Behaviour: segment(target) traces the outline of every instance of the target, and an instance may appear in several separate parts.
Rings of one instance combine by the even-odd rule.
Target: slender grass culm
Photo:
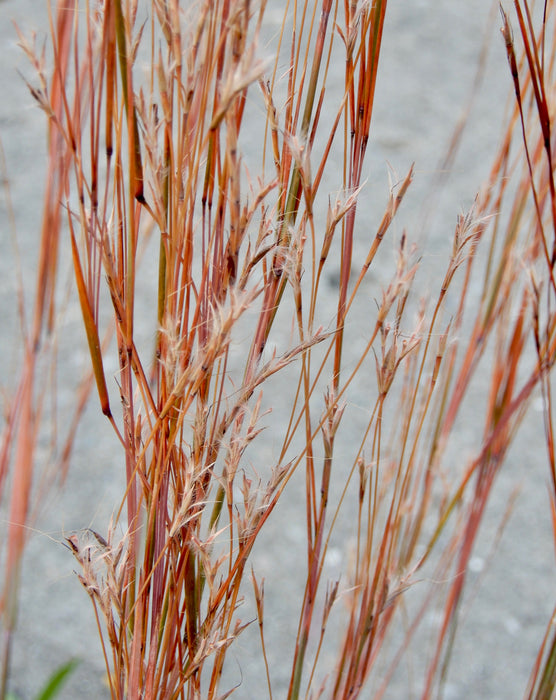
[[[12,642],[16,626],[22,557],[32,519],[34,464],[48,388],[43,366],[55,363],[58,258],[69,256],[90,359],[90,375],[75,398],[75,413],[57,462],[61,481],[71,466],[71,446],[90,392],[118,441],[126,486],[105,529],[68,532],[63,542],[77,563],[78,577],[94,608],[111,699],[254,697],[236,662],[243,635],[257,631],[260,681],[269,698],[383,698],[410,661],[415,698],[443,696],[473,554],[487,507],[515,435],[534,398],[541,405],[552,523],[556,523],[556,463],[553,432],[552,372],[556,356],[556,204],[553,120],[556,3],[546,0],[536,11],[524,0],[501,12],[500,50],[506,52],[514,94],[490,175],[471,208],[457,218],[452,249],[436,288],[419,290],[419,256],[409,232],[397,232],[392,224],[416,175],[413,167],[392,181],[385,209],[372,233],[358,215],[364,193],[387,0],[356,1],[146,0],[60,0],[51,6],[47,50],[19,33],[20,44],[34,71],[28,87],[48,122],[48,170],[33,310],[28,320],[19,301],[22,331],[21,374],[6,408],[0,454],[0,495],[7,506],[0,604],[2,681],[0,699],[8,697]],[[281,581],[302,577],[302,594],[280,613],[295,629],[286,649],[270,644],[265,606],[270,583],[256,570],[257,547],[273,548],[266,535],[269,522],[288,499],[303,540],[294,565],[278,561],[269,573]],[[524,697],[553,698],[556,679],[556,631],[548,619]],[[466,456],[458,453],[459,417],[481,367],[480,405],[474,406],[475,421],[483,421]],[[337,542],[345,555],[341,573],[328,577],[327,561]],[[156,324],[150,344],[138,330],[138,316]],[[343,65],[343,84],[330,86],[332,65]],[[427,614],[434,609],[437,625],[422,632]],[[265,15],[284,14],[272,32]]]

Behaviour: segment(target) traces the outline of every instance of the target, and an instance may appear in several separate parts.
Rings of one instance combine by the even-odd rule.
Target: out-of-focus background
[[[394,228],[393,240],[398,239],[403,227],[422,250],[425,265],[416,282],[424,292],[435,287],[434,269],[443,270],[458,212],[468,209],[486,176],[501,133],[501,125],[511,86],[498,14],[487,0],[391,0],[388,7],[367,168],[367,186],[361,197],[361,208],[379,221],[387,195],[389,167],[403,176],[414,161],[417,174]],[[553,603],[553,555],[546,484],[548,478],[538,404],[534,406],[498,479],[475,553],[471,582],[472,602],[466,598],[445,691],[446,699],[487,698],[491,700],[522,697]],[[32,699],[52,671],[73,656],[82,660],[60,697],[90,700],[109,696],[92,607],[74,572],[74,559],[62,543],[65,534],[88,526],[105,533],[112,510],[120,503],[124,470],[110,426],[101,416],[94,394],[78,436],[64,492],[54,492],[37,515],[36,529],[31,533],[22,578],[19,624],[13,654],[12,692],[24,700]],[[0,133],[9,187],[0,197],[0,383],[9,391],[19,360],[14,339],[19,330],[15,311],[16,273],[13,232],[5,193],[10,192],[23,277],[33,281],[45,175],[45,117],[32,100],[20,74],[33,78],[10,20],[15,20],[25,36],[36,31],[39,43],[48,29],[47,3],[36,0],[3,0],[0,4]],[[276,698],[284,697],[289,676],[296,616],[289,625],[283,614],[295,594],[301,603],[299,582],[291,575],[303,553],[304,514],[293,497],[284,501],[270,520],[265,541],[272,546],[255,549],[254,568],[266,577],[266,621]],[[60,322],[60,378],[57,408],[63,426],[87,358],[79,309],[73,297],[61,290],[66,312]],[[237,641],[237,667],[228,669],[231,684],[243,681],[234,697],[259,699],[266,696],[263,668],[257,661],[257,635],[248,633]],[[472,90],[483,42],[489,47],[484,73],[458,156],[439,191],[430,194],[449,140]],[[460,443],[463,454],[481,430],[470,405],[461,423]],[[407,698],[412,679],[399,676],[386,697]],[[507,527],[492,555],[497,529],[514,495],[515,501]],[[272,36],[272,19],[281,15],[281,2],[270,0],[268,37]],[[346,554],[338,545],[329,558],[331,573]],[[471,396],[484,401],[479,381]],[[279,398],[272,422],[280,420]],[[37,460],[47,459],[46,443]],[[71,291],[69,267],[64,274]],[[435,626],[433,616],[423,624]],[[343,64],[333,68],[342,74]]]

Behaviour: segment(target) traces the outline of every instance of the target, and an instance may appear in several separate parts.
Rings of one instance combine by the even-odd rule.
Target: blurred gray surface
[[[415,160],[417,176],[395,226],[394,241],[405,227],[424,252],[424,272],[415,280],[424,293],[435,286],[430,271],[446,260],[458,211],[468,208],[488,171],[497,143],[510,81],[496,17],[485,78],[458,158],[442,192],[429,211],[425,204],[436,169],[471,87],[491,5],[484,0],[390,0],[367,164],[368,184],[360,206],[373,222],[380,220],[388,189],[387,162],[402,176]],[[470,607],[466,605],[444,696],[449,700],[472,698],[505,699],[522,697],[534,659],[552,609],[554,565],[546,484],[548,477],[540,423],[542,416],[533,409],[496,484],[474,560],[475,578],[484,577]],[[65,490],[50,497],[29,543],[23,575],[19,628],[13,655],[12,691],[24,700],[31,699],[51,671],[74,655],[82,661],[61,697],[91,699],[108,697],[94,617],[88,598],[73,573],[74,560],[61,543],[64,533],[92,525],[104,533],[112,509],[120,503],[123,470],[109,425],[101,419],[94,395],[79,435]],[[31,76],[9,19],[15,18],[25,33],[36,29],[41,36],[47,27],[45,3],[37,0],[4,0],[0,5],[0,136],[5,152],[24,275],[33,278],[45,167],[44,117],[35,106],[15,68]],[[266,615],[267,637],[276,698],[284,697],[290,670],[297,610],[290,619],[283,614],[292,596],[300,596],[300,582],[293,572],[303,556],[304,515],[294,495],[280,504],[254,557],[255,570],[266,577]],[[18,329],[13,309],[14,282],[9,225],[3,198],[0,228],[3,254],[0,258],[0,346],[4,359],[0,380],[9,387],[18,359],[12,340]],[[87,359],[78,308],[69,298],[61,329],[63,376],[58,402],[63,417]],[[263,667],[257,657],[257,631],[254,627],[238,640],[228,672],[231,683],[244,680],[234,698],[265,698]],[[516,487],[520,489],[511,520],[492,560],[488,559],[494,532]],[[462,422],[461,442],[464,449],[483,429],[469,414]],[[411,678],[401,676],[392,686],[387,698],[410,698]],[[331,573],[346,554],[339,543],[329,556]],[[272,420],[281,420],[279,397]],[[480,379],[473,395],[482,400]],[[434,617],[426,622],[434,629]]]

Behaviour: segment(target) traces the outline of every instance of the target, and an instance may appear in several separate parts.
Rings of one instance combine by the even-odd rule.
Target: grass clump
[[[25,339],[21,384],[5,427],[0,488],[12,464],[5,584],[2,600],[5,683],[33,473],[37,361],[54,309],[58,250],[65,245],[70,253],[98,401],[120,444],[126,488],[105,533],[85,529],[65,538],[96,613],[112,698],[218,698],[233,692],[225,661],[247,624],[258,624],[269,697],[273,696],[273,669],[266,641],[264,583],[251,566],[253,553],[277,507],[302,484],[304,535],[303,595],[285,614],[298,620],[292,649],[280,650],[281,668],[290,668],[286,697],[354,698],[365,693],[375,668],[382,669],[374,697],[383,697],[403,654],[410,652],[426,611],[438,604],[442,620],[417,679],[422,697],[434,697],[445,679],[471,556],[497,475],[535,391],[541,390],[553,512],[556,487],[552,418],[551,374],[555,357],[556,200],[553,177],[551,128],[554,10],[548,1],[536,35],[527,3],[515,3],[523,57],[517,54],[507,14],[501,18],[516,100],[488,181],[469,212],[458,217],[451,254],[436,294],[427,302],[414,287],[420,260],[405,231],[395,243],[395,266],[382,291],[369,294],[369,272],[384,260],[381,248],[414,177],[413,168],[392,184],[383,215],[372,237],[358,238],[358,201],[364,196],[365,170],[387,2],[288,4],[270,50],[262,48],[267,4],[238,0],[136,3],[122,0],[91,4],[63,1],[51,10],[52,77],[47,77],[45,57],[21,36],[22,45],[37,73],[30,91],[48,118],[50,151],[35,316]],[[479,368],[486,364],[482,429],[470,458],[447,470],[459,415]],[[549,697],[554,684],[554,639],[550,624],[531,676],[529,697]],[[353,544],[349,565],[339,578],[327,582],[324,563],[336,533]],[[137,329],[138,313],[156,321],[155,347],[146,347]],[[345,67],[342,89],[328,90],[330,65],[340,60]],[[364,422],[353,418],[353,399],[363,389],[369,408]],[[422,579],[447,582],[413,598],[414,583]],[[401,637],[385,645],[403,612],[408,616]],[[248,596],[257,619],[246,620],[238,606]],[[116,383],[106,376],[106,357],[117,357]],[[157,288],[140,303],[142,286],[154,278]],[[74,433],[72,425],[61,463],[67,465]],[[271,451],[264,439],[269,423],[276,441]],[[480,291],[477,304],[468,304],[472,282]],[[87,386],[76,402],[78,418],[86,400]],[[329,648],[336,655],[332,666],[320,659]],[[278,404],[287,406],[287,415],[269,413]],[[484,269],[476,269],[480,249],[487,259]],[[323,187],[332,180],[336,197]]]

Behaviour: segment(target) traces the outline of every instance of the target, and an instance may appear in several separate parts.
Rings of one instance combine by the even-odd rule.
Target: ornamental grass
[[[1,545],[5,564],[1,587],[2,699],[7,693],[22,560],[34,509],[36,451],[50,390],[43,368],[53,366],[63,334],[55,333],[60,256],[69,256],[90,360],[90,374],[75,397],[74,414],[56,453],[60,480],[71,467],[74,435],[88,400],[96,402],[118,443],[125,487],[106,527],[68,532],[63,540],[95,613],[111,699],[252,697],[241,681],[241,637],[249,630],[259,634],[258,668],[269,698],[337,698],[384,697],[407,656],[420,659],[413,670],[417,698],[439,697],[447,674],[476,540],[506,455],[535,396],[543,402],[538,441],[543,442],[552,521],[556,524],[556,474],[551,377],[556,355],[556,198],[553,161],[555,3],[548,0],[535,12],[521,0],[499,18],[514,94],[489,176],[469,210],[457,216],[451,253],[426,286],[419,279],[421,255],[410,230],[398,230],[395,218],[414,179],[414,168],[392,175],[376,228],[358,214],[367,191],[367,164],[387,2],[252,2],[248,0],[173,0],[84,2],[61,0],[50,8],[50,30],[46,48],[20,33],[20,44],[31,65],[27,78],[33,100],[44,113],[48,131],[48,165],[33,308],[18,305],[22,328],[21,369],[13,395],[6,401],[0,457],[0,495],[8,513]],[[280,614],[298,629],[287,649],[268,646],[265,583],[302,576],[300,599],[284,595]],[[263,576],[257,569],[257,547],[273,555],[266,528],[286,501],[289,520],[303,535],[289,562],[278,558]],[[524,697],[551,698],[556,678],[556,631],[549,619]],[[458,453],[461,410],[480,371],[481,388],[470,458]],[[433,637],[421,637],[422,622],[432,608],[439,616]],[[326,561],[335,550],[343,553],[341,571],[330,579]],[[150,344],[137,334],[137,316],[153,323]],[[343,83],[331,85],[331,66],[343,65]],[[265,17],[271,9],[284,15],[275,26]]]

